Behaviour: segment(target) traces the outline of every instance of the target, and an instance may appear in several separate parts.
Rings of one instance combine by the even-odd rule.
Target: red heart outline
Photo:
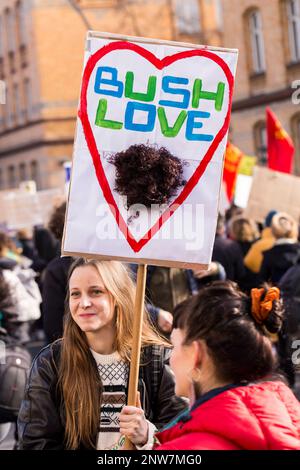
[[[142,248],[158,231],[166,220],[168,220],[175,211],[185,200],[194,188],[205,171],[208,164],[211,160],[219,144],[228,130],[230,117],[234,80],[233,76],[228,66],[221,57],[206,49],[200,49],[184,51],[159,59],[149,51],[138,45],[124,41],[117,41],[104,46],[93,54],[89,59],[86,65],[83,75],[80,102],[80,107],[78,115],[81,120],[87,144],[92,157],[98,181],[104,196],[116,220],[117,225],[124,235],[134,252],[139,252]],[[122,216],[116,203],[104,171],[98,149],[89,120],[87,110],[87,91],[90,78],[95,66],[100,59],[114,50],[131,50],[143,57],[160,70],[178,60],[195,56],[201,56],[209,58],[221,67],[227,79],[229,87],[229,99],[228,110],[223,125],[210,146],[204,157],[201,161],[193,174],[178,196],[148,232],[138,242],[131,234],[125,221]]]

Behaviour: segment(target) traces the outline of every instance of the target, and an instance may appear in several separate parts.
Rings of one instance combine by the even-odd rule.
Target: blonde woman
[[[70,270],[68,285],[68,303],[65,317],[63,338],[44,348],[35,359],[30,374],[25,396],[19,415],[19,449],[122,449],[125,435],[139,448],[146,448],[152,444],[155,427],[161,427],[185,407],[185,403],[174,396],[174,386],[173,379],[167,364],[170,351],[169,345],[149,325],[145,311],[142,335],[142,357],[139,380],[140,401],[142,406],[132,407],[126,406],[129,369],[131,350],[135,287],[124,265],[115,261],[105,261],[85,260],[81,258],[73,263]]]

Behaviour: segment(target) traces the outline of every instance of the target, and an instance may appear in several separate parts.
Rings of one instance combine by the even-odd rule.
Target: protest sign
[[[71,182],[63,245],[63,254],[96,256],[169,266],[180,266],[207,265],[210,260],[215,232],[224,154],[228,130],[237,57],[237,51],[136,38],[123,38],[119,36],[108,36],[91,32],[88,37],[74,150]],[[184,183],[165,205],[153,204],[150,208],[140,204],[128,208],[126,198],[116,190],[116,168],[111,162],[112,156],[127,149],[134,144],[143,144],[149,146],[164,147],[182,162]],[[136,185],[137,181],[133,178],[131,184]]]
[[[283,211],[288,213],[294,217],[299,222],[300,214],[299,202],[300,198],[300,178],[296,176],[274,171],[266,168],[256,166],[254,169],[254,175],[247,208],[246,209],[246,215],[258,221],[263,222],[268,212],[272,210]]]
[[[63,195],[61,190],[57,188],[40,191],[33,193],[24,188],[25,189],[16,189],[0,191],[0,222],[4,222],[9,230],[15,230],[32,227],[36,225],[47,225],[51,213],[55,205],[63,199]]]
[[[234,204],[242,208],[247,208],[252,182],[252,177],[257,160],[257,157],[253,156],[243,155],[243,156],[239,165],[234,197]]]

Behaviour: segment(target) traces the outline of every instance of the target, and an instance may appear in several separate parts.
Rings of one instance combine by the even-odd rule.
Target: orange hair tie
[[[280,300],[280,289],[276,287],[271,287],[267,292],[263,301],[261,299],[265,291],[264,287],[259,289],[255,288],[251,289],[251,298],[252,302],[251,313],[255,320],[259,324],[263,324],[268,317],[272,309],[274,300]]]

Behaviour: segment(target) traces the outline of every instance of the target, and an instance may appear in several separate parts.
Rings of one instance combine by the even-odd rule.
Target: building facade
[[[186,1],[175,0],[0,0],[0,76],[1,84],[5,83],[6,91],[6,104],[0,106],[0,190],[16,187],[24,180],[36,180],[38,189],[64,186],[64,175],[63,162],[71,160],[82,69],[86,30],[90,29],[128,35],[142,36],[162,39],[203,43],[220,44],[221,40],[219,29],[214,22],[216,5],[220,7],[220,1],[194,0]]]
[[[300,175],[300,104],[297,80],[300,80],[300,0],[223,0],[223,46],[239,48],[239,56],[233,105],[230,136],[233,142],[244,152],[249,155],[257,155],[261,164],[265,164],[267,145],[265,110],[268,105],[275,113],[285,129],[293,139],[296,147],[294,166],[294,173]]]
[[[292,84],[300,89],[300,41],[300,0],[26,0],[0,0],[0,84],[6,88],[6,104],[0,104],[0,190],[19,186],[21,181],[35,179],[38,189],[63,186],[64,182],[63,162],[71,160],[72,153],[86,33],[87,29],[123,34],[230,47],[239,49],[239,57],[232,114],[230,138],[246,154],[258,156],[261,164],[266,163],[266,142],[265,107],[270,106],[294,140],[296,147],[294,172],[300,175],[300,111],[298,102],[300,95]]]

